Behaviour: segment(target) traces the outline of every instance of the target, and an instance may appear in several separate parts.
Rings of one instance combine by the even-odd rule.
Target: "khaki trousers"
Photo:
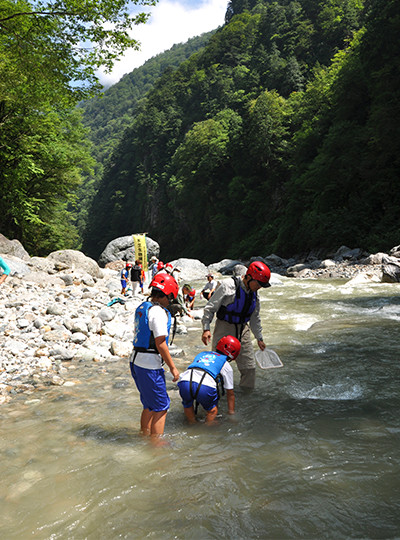
[[[241,375],[239,386],[245,388],[254,388],[255,382],[256,365],[252,341],[252,336],[250,328],[247,323],[244,327],[241,338],[241,351],[236,360],[237,367]],[[216,319],[212,340],[212,350],[215,351],[218,341],[223,337],[227,335],[231,335],[234,337],[238,337],[236,333],[236,325],[219,319]],[[238,332],[240,329],[240,325],[238,325]]]

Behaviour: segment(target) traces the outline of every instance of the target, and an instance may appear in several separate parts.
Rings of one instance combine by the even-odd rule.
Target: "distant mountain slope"
[[[103,164],[111,154],[114,147],[131,121],[138,102],[153,86],[156,80],[167,70],[174,69],[196,52],[203,48],[207,43],[214,31],[190,39],[185,43],[176,44],[170,49],[148,60],[140,67],[127,74],[117,83],[106,90],[102,95],[81,104],[84,113],[83,120],[85,126],[90,128],[90,138],[94,145],[93,150],[93,156],[99,164]]]

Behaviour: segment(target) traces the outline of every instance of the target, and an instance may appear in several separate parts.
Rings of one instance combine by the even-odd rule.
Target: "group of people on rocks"
[[[143,270],[142,264],[139,260],[135,260],[135,263],[126,262],[125,267],[121,271],[120,278],[121,276],[121,295],[127,295],[127,290],[128,284],[131,283],[131,290],[133,296],[137,295],[139,291],[143,292],[145,279],[145,273]]]
[[[217,414],[220,396],[226,390],[229,415],[235,413],[235,403],[232,367],[229,363],[235,359],[240,375],[240,386],[244,389],[253,389],[255,385],[256,369],[251,333],[255,336],[259,349],[264,350],[266,346],[263,341],[258,290],[270,286],[270,270],[263,262],[255,261],[249,265],[244,276],[224,280],[213,288],[209,286],[205,292],[209,293],[202,320],[203,331],[201,338],[205,346],[211,345],[211,351],[204,351],[198,354],[183,373],[179,374],[170,353],[168,345],[172,318],[168,307],[179,295],[179,286],[177,280],[168,272],[156,272],[150,284],[150,297],[137,308],[135,315],[135,334],[132,354],[130,358],[130,371],[139,391],[143,410],[141,416],[140,429],[142,434],[150,437],[156,443],[163,434],[170,401],[166,387],[165,373],[163,367],[164,362],[171,372],[173,381],[177,383],[182,401],[185,416],[189,423],[195,423],[198,404],[206,410],[206,423],[213,423]],[[210,327],[215,315],[216,319],[213,335]],[[208,275],[208,282],[213,281],[213,275]]]

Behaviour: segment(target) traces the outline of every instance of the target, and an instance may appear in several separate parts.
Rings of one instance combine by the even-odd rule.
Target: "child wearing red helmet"
[[[191,425],[196,422],[197,409],[199,404],[206,410],[206,424],[214,423],[218,411],[218,404],[221,394],[227,393],[228,414],[234,414],[235,404],[233,377],[233,371],[229,362],[236,359],[240,352],[241,346],[239,340],[232,336],[228,335],[219,340],[215,351],[206,351],[198,354],[185,372],[181,374],[178,386],[186,418]]]
[[[179,288],[174,278],[167,274],[157,274],[150,284],[151,292],[149,300],[142,303],[135,312],[135,335],[133,343],[134,349],[130,359],[130,367],[132,376],[139,391],[143,409],[141,417],[141,433],[146,436],[150,436],[153,442],[158,443],[160,438],[163,434],[170,401],[166,388],[165,373],[163,367],[164,362],[168,367],[175,383],[179,378],[179,373],[175,366],[169,351],[168,344],[169,333],[171,325],[171,315],[167,308],[172,299],[176,298]]]
[[[127,283],[129,279],[130,268],[131,269],[132,268],[132,264],[128,262],[126,262],[125,269],[124,267],[121,271],[120,277],[121,281],[121,286],[122,290],[121,291],[121,295],[125,295],[126,291]]]

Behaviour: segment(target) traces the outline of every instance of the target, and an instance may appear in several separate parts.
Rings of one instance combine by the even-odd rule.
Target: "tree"
[[[127,34],[132,26],[146,21],[147,15],[139,13],[131,18],[128,0],[99,0],[93,3],[82,0],[56,0],[52,1],[0,0],[0,183],[2,187],[0,202],[0,226],[3,233],[24,241],[27,247],[39,253],[69,244],[72,238],[78,246],[79,242],[72,221],[70,204],[81,181],[81,171],[92,166],[86,134],[83,130],[79,113],[69,112],[83,98],[93,94],[100,88],[95,71],[100,67],[110,70],[115,59],[129,47],[138,48],[138,42]],[[134,0],[132,4],[155,5],[157,0]]]

